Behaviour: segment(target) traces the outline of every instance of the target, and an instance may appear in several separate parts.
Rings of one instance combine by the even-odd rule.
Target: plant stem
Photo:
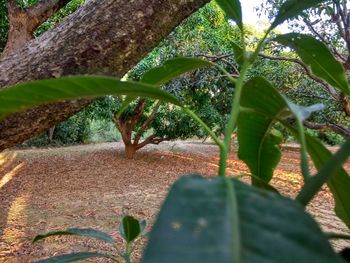
[[[132,253],[131,249],[131,245],[128,241],[126,244],[125,253],[123,254],[123,258],[124,258],[126,263],[131,263],[131,251]]]
[[[262,39],[260,40],[256,49],[253,54],[250,58],[247,57],[247,53],[246,46],[244,40],[244,33],[242,33],[243,43],[243,56],[244,60],[240,74],[239,78],[236,80],[229,76],[234,80],[229,79],[235,86],[235,91],[231,106],[231,112],[229,120],[227,126],[225,134],[224,144],[223,151],[220,152],[219,172],[219,176],[225,176],[226,172],[228,152],[231,141],[231,136],[236,126],[240,109],[240,103],[243,86],[245,78],[250,67],[257,58],[260,52],[267,37],[271,30],[271,28],[269,28]]]
[[[246,59],[245,62],[240,73],[240,77],[237,79],[235,89],[234,97],[231,106],[231,112],[229,122],[228,122],[225,134],[224,145],[225,146],[223,151],[222,151],[220,155],[219,174],[221,176],[225,176],[226,170],[226,163],[228,155],[229,147],[229,146],[231,142],[231,136],[234,129],[236,125],[239,113],[239,108],[242,90],[245,77],[249,67],[249,63]]]

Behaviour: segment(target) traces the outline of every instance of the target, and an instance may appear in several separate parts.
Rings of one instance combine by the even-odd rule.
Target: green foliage
[[[88,137],[89,133],[89,122],[84,113],[84,112],[76,114],[67,120],[61,123],[56,126],[53,139],[63,144],[67,144],[84,143]]]
[[[103,119],[91,119],[89,123],[89,131],[88,135],[86,139],[86,142],[91,142],[95,143],[100,142],[115,142],[120,141],[121,137],[120,138],[120,134],[117,130],[113,122]]]

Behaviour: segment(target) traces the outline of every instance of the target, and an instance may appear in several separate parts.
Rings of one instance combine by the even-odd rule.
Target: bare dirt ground
[[[169,142],[156,147],[149,147],[139,152],[134,160],[126,160],[123,156],[121,143],[111,143],[60,148],[8,151],[0,154],[0,262],[29,262],[50,256],[81,250],[112,250],[112,248],[99,242],[83,238],[53,238],[33,245],[30,240],[37,234],[72,227],[91,227],[110,233],[121,244],[121,239],[117,233],[119,219],[124,214],[130,214],[147,220],[149,227],[154,222],[156,214],[171,184],[182,175],[196,172],[210,177],[217,173],[218,154],[215,145],[192,142]],[[293,197],[302,185],[299,167],[299,153],[293,150],[285,150],[282,161],[277,170],[272,184],[285,195]],[[325,187],[308,208],[312,215],[320,222],[325,230],[335,232],[346,233],[346,227],[334,214],[332,196]],[[238,160],[236,154],[230,154],[228,174],[235,175],[249,172],[246,166]],[[338,241],[333,245],[337,250],[350,245],[349,241]],[[139,244],[135,256],[136,260],[140,257],[142,244]],[[344,166],[350,172],[350,162]],[[91,262],[107,262],[103,260],[94,260]]]

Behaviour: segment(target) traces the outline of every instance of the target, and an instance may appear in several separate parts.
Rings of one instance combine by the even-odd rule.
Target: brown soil
[[[128,160],[123,157],[122,145],[118,143],[101,144],[50,149],[39,149],[8,151],[0,154],[0,262],[32,262],[38,259],[69,252],[84,250],[113,250],[109,246],[93,240],[81,238],[53,238],[32,245],[31,240],[36,234],[71,227],[92,227],[112,234],[118,243],[122,242],[117,233],[119,219],[124,213],[148,220],[150,226],[170,186],[179,176],[195,172],[210,176],[217,174],[218,155],[215,145],[192,142],[170,142],[154,147],[149,147],[137,153],[135,160]],[[301,178],[299,168],[299,153],[292,148],[284,151],[283,158],[272,184],[285,195],[293,197],[301,186]],[[334,214],[332,196],[325,187],[308,208],[326,231],[346,233],[346,227]],[[236,154],[230,156],[228,174],[233,175],[248,173],[246,166],[238,160]],[[337,250],[350,245],[348,241],[339,241],[333,245]],[[135,258],[139,258],[143,240],[135,253]],[[350,172],[350,163],[345,167]],[[92,262],[106,262],[100,259]]]

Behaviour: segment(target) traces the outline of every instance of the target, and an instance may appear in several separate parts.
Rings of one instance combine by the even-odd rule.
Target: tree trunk
[[[137,150],[136,146],[133,144],[125,144],[125,157],[128,159],[133,159],[135,154]]]
[[[55,129],[56,126],[51,127],[48,131],[48,139],[51,144],[53,141],[53,137]]]
[[[0,58],[0,88],[29,80],[51,78],[71,74],[98,74],[122,76],[178,25],[185,18],[209,1],[205,0],[137,0],[133,1],[125,0],[97,0],[89,2],[53,29],[48,31],[38,38],[30,42],[16,51]],[[91,100],[84,100],[65,102],[41,106],[25,112],[13,114],[0,123],[0,151],[22,142],[62,121],[90,104]]]

